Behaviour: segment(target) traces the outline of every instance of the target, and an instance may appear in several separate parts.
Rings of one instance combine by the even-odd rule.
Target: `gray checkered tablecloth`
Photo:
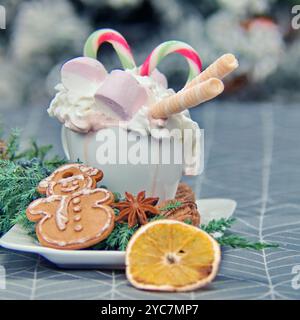
[[[0,249],[0,265],[4,267],[6,275],[6,289],[0,289],[0,299],[300,299],[300,293],[300,256],[300,106],[286,103],[268,104],[249,103],[239,104],[207,104],[194,110],[192,116],[205,130],[205,171],[201,176],[186,180],[191,184],[199,198],[216,197],[233,198],[239,203],[235,215],[237,221],[233,231],[252,239],[275,242],[281,245],[279,249],[258,251],[224,248],[220,272],[215,281],[207,288],[189,293],[162,293],[139,291],[133,288],[127,281],[123,271],[84,270],[61,270],[37,255]],[[56,153],[61,153],[59,125],[55,120],[49,119],[44,109],[33,107],[17,110],[3,110],[2,114],[7,128],[18,126],[23,128],[23,143],[32,136],[38,136],[41,143],[54,143]]]

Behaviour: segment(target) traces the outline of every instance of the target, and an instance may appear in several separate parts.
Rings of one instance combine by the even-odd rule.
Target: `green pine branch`
[[[229,217],[231,218],[226,218],[228,219],[223,218],[216,220],[215,219],[210,221],[207,225],[201,225],[200,228],[210,234],[219,233],[223,234],[226,230],[230,229],[236,220],[235,218]]]
[[[37,238],[35,230],[35,226],[36,224],[28,220],[28,219],[25,212],[26,212],[26,210],[22,210],[18,215],[15,215],[11,221],[12,225],[18,224],[22,226],[22,228],[26,230],[27,234],[36,239],[37,241]]]
[[[128,224],[125,222],[123,223],[116,223],[114,229],[110,235],[104,241],[97,245],[93,247],[93,249],[100,250],[112,250],[125,251],[129,241],[132,236],[139,227],[138,224],[131,228],[128,228]],[[156,215],[151,217],[147,220],[151,221],[155,221],[163,218],[163,216],[161,215]],[[119,210],[115,208],[115,212],[116,216],[119,214]]]
[[[178,201],[174,201],[176,202],[171,202],[169,203],[165,206],[159,209],[161,211],[166,211],[178,208],[179,207],[182,205],[182,202]]]
[[[134,233],[138,228],[138,226],[135,226],[131,228],[128,228],[128,224],[126,223],[116,223],[114,230],[112,232],[106,240],[104,245],[106,250],[119,250],[123,251],[126,250],[127,245],[130,239]]]
[[[37,185],[43,178],[47,177],[49,173],[48,169],[38,164],[34,164],[30,167],[25,167],[8,160],[0,160],[0,206],[1,210],[0,215],[0,232],[5,233],[14,225],[14,221],[19,214],[36,198],[40,196],[36,190]]]
[[[239,248],[248,249],[261,250],[269,248],[278,248],[278,244],[269,243],[261,242],[253,242],[243,237],[236,235],[226,235],[217,239],[217,240],[221,246],[229,246],[233,248]]]
[[[20,130],[16,129],[11,132],[6,142],[7,148],[5,159],[0,159],[0,235],[8,231],[15,223],[19,223],[29,230],[33,229],[33,223],[28,221],[25,214],[25,210],[30,203],[36,198],[41,197],[36,190],[38,183],[66,161],[56,156],[50,159],[45,158],[53,146],[38,146],[36,142],[32,141],[29,148],[22,152],[19,152]]]
[[[20,144],[20,130],[18,129],[13,129],[11,132],[11,133],[7,140],[7,146],[6,157],[10,160],[12,161],[15,160],[16,154],[18,152]]]
[[[201,225],[201,229],[212,235],[217,241],[221,246],[229,246],[233,248],[240,248],[247,249],[262,250],[268,248],[276,248],[279,246],[276,244],[261,242],[253,242],[243,237],[234,234],[230,234],[230,229],[236,221],[236,219],[231,217],[227,219],[223,218],[218,220],[214,220],[210,221],[207,225]]]
[[[44,161],[44,160],[46,156],[52,148],[52,145],[50,145],[38,146],[37,142],[33,140],[31,140],[30,147],[26,150],[22,152],[17,154],[15,157],[16,161],[18,159],[26,159],[30,160],[34,158],[38,158],[40,161]]]
[[[268,248],[275,248],[279,245],[260,242],[252,242],[240,236],[232,234],[224,235],[224,233],[228,233],[231,227],[237,219],[231,218],[226,219],[222,218],[218,220],[212,220],[206,225],[201,225],[201,229],[207,232],[214,237],[218,233],[222,233],[222,236],[216,239],[218,243],[222,246],[229,246],[233,248],[238,248],[260,250]],[[114,250],[125,251],[128,243],[130,239],[134,233],[138,228],[138,226],[134,226],[133,228],[128,228],[128,223],[116,223],[115,228],[106,240],[97,245],[92,248],[98,250]],[[149,221],[153,221],[165,218],[161,215],[157,215],[149,219]],[[190,224],[190,221],[186,221],[187,224]]]

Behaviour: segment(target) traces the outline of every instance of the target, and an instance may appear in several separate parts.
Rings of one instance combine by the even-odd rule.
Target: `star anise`
[[[154,206],[158,203],[159,198],[150,197],[146,199],[145,191],[140,191],[136,197],[129,193],[130,192],[125,192],[125,197],[126,197],[125,201],[118,202],[113,204],[113,208],[114,207],[120,210],[120,214],[116,217],[116,221],[120,222],[121,221],[128,221],[128,227],[130,228],[134,226],[139,223],[140,224],[146,224],[148,221],[147,216],[150,214],[155,214],[153,215],[159,214],[159,210]]]

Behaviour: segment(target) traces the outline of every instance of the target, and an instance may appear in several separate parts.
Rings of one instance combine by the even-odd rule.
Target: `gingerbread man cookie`
[[[30,204],[26,211],[27,216],[30,221],[37,222],[36,229],[36,234],[41,245],[57,249],[71,250],[87,248],[104,240],[112,231],[114,227],[114,210],[107,205],[113,202],[113,194],[107,190],[102,188],[96,188],[97,182],[101,180],[103,176],[102,171],[80,164],[67,164],[57,169],[48,177],[43,180],[39,183],[38,190],[41,194],[45,194],[47,198],[41,198],[34,201]]]

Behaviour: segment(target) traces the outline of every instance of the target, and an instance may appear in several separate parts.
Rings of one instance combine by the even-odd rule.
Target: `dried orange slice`
[[[126,251],[126,274],[128,279],[133,286],[141,289],[165,291],[185,291],[194,290],[204,286],[213,280],[217,273],[221,255],[219,245],[209,234],[198,228],[178,221],[170,220],[158,220],[147,224],[138,229],[129,242]]]

